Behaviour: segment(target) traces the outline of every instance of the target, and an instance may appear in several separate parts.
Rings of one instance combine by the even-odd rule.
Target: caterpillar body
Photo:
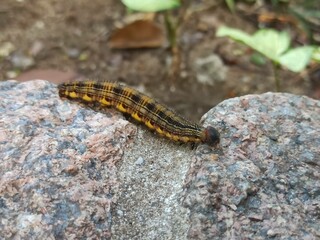
[[[58,87],[60,97],[65,98],[80,100],[87,102],[97,102],[104,106],[114,107],[121,112],[129,114],[136,120],[144,123],[147,127],[172,140],[187,143],[205,143],[209,145],[216,145],[219,141],[219,132],[214,128],[210,126],[206,128],[194,123],[192,123],[180,116],[165,106],[159,103],[155,100],[143,94],[132,88],[116,83],[111,82],[89,81],[78,81],[76,82],[59,84]]]

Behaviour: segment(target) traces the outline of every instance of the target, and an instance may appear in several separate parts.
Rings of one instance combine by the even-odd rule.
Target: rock
[[[0,57],[3,58],[8,56],[16,49],[14,45],[12,44],[14,43],[8,42],[4,42],[0,44]]]
[[[29,52],[33,57],[38,56],[40,52],[44,49],[44,43],[41,41],[37,40],[33,42],[31,48],[30,46]]]
[[[45,239],[54,238],[67,239],[82,236],[88,238],[92,235],[101,238],[110,237],[110,213],[111,203],[113,199],[111,191],[117,188],[116,173],[116,163],[122,158],[124,145],[128,143],[128,136],[133,134],[135,130],[131,124],[119,118],[115,120],[100,113],[89,110],[82,111],[78,106],[59,100],[55,86],[44,81],[33,81],[19,84],[14,81],[1,82],[1,142],[0,164],[1,168],[0,186],[1,218],[2,222],[0,238]]]
[[[30,56],[28,56],[24,54],[19,52],[18,54],[18,52],[11,55],[10,59],[11,62],[15,68],[24,69],[25,69],[29,68],[35,64],[35,63],[34,59]]]
[[[221,59],[218,55],[212,54],[206,57],[202,58],[197,58],[193,65],[193,68],[196,73],[196,77],[198,82],[209,85],[213,86],[217,81],[224,82],[226,79],[227,72],[227,68],[223,63]]]
[[[80,51],[78,48],[68,48],[65,50],[67,55],[71,58],[77,58],[79,57],[81,52]]]
[[[59,99],[55,85],[44,81],[32,81],[20,83],[13,81],[0,82],[0,201],[0,239],[18,238],[23,239],[77,239],[81,238],[108,239],[112,235],[113,239],[132,239],[132,237],[154,239],[160,236],[167,238],[174,235],[183,240],[187,232],[188,211],[179,204],[184,178],[188,168],[191,151],[190,147],[179,145],[158,137],[143,128],[124,120],[123,115],[109,108],[104,112],[97,112],[74,102]]]
[[[184,204],[190,211],[190,227],[188,233],[189,239],[265,239],[269,237],[274,237],[278,239],[320,239],[320,102],[306,97],[280,93],[267,93],[260,95],[252,95],[231,99],[223,102],[210,111],[203,117],[208,125],[218,125],[222,133],[221,148],[215,151],[203,145],[198,148],[196,152],[186,178],[184,197]]]
[[[315,239],[320,237],[320,163],[319,156],[320,102],[309,98],[287,94],[268,94],[246,96],[225,101],[204,115],[204,124],[216,126],[221,132],[221,144],[217,149],[204,145],[199,145],[196,150],[191,150],[189,146],[176,144],[151,133],[142,126],[128,122],[116,110],[92,108],[59,98],[54,84],[43,81],[32,81],[26,82],[6,81],[0,83],[0,239],[31,239],[77,239],[81,238],[104,239],[211,239],[263,239],[271,237],[279,239]]]

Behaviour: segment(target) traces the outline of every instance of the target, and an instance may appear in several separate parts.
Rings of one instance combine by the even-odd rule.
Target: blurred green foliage
[[[180,0],[121,0],[123,4],[127,7],[132,10],[144,12],[154,12],[172,9],[180,6]]]
[[[240,30],[232,28],[224,27],[220,27],[217,32],[216,36],[221,37],[226,36],[244,44],[260,53],[277,64],[284,66],[290,70],[295,72],[299,72],[305,69],[311,58],[315,47],[309,46],[303,46],[295,48],[290,48],[290,43],[291,39],[288,33],[284,31],[280,32],[272,29],[266,29],[258,30],[254,35],[250,35]]]
[[[277,72],[279,66],[283,66],[290,70],[294,72],[299,72],[305,69],[311,59],[314,55],[315,47],[311,46],[304,46],[293,48],[290,47],[291,40],[289,34],[285,31],[280,32],[273,29],[265,29],[259,30],[252,35],[250,35],[238,29],[231,28],[227,27],[220,27],[217,31],[216,35],[219,37],[229,37],[236,41],[240,42],[255,50],[266,57],[272,61],[274,67],[275,81],[277,91],[281,90],[280,89],[280,80]]]

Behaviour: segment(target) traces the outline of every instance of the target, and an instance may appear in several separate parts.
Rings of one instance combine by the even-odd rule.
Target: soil
[[[0,7],[0,45],[4,48],[4,43],[9,43],[11,51],[0,58],[0,79],[17,78],[19,74],[32,70],[51,69],[73,72],[68,78],[79,76],[83,78],[89,78],[123,82],[142,91],[167,105],[191,120],[198,121],[203,114],[220,102],[227,98],[250,94],[261,93],[275,90],[272,68],[270,64],[259,66],[253,64],[250,60],[250,53],[247,48],[228,39],[215,37],[216,28],[223,25],[238,28],[251,33],[257,29],[254,23],[240,14],[233,14],[224,6],[223,2],[214,5],[208,1],[196,1],[189,9],[192,13],[189,17],[185,18],[181,27],[179,39],[181,54],[180,70],[174,78],[170,73],[172,58],[172,53],[168,47],[150,49],[116,50],[108,48],[108,40],[113,30],[122,24],[128,15],[121,1],[103,0],[70,0],[66,1],[48,0],[44,1],[40,0],[3,0]],[[282,91],[298,94],[310,95],[314,93],[307,73],[297,74],[281,69],[280,74]],[[197,67],[198,61],[208,59],[213,60],[207,65]],[[52,80],[57,83],[61,82],[64,77],[58,75]],[[163,17],[159,14],[156,18],[156,22],[163,25]],[[51,78],[56,75],[50,72]]]

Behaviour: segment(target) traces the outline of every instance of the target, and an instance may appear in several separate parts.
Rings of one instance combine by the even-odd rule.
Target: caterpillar
[[[120,111],[120,112],[129,114],[136,120],[144,123],[147,127],[168,138],[174,141],[186,143],[204,143],[213,146],[219,143],[220,136],[218,131],[214,128],[210,126],[206,128],[194,123],[192,123],[180,116],[165,106],[159,103],[155,100],[143,94],[132,88],[116,83],[111,82],[89,81],[78,81],[70,83],[63,83],[58,85],[59,95],[60,97],[84,101],[85,102],[100,103],[99,105],[113,107]]]

